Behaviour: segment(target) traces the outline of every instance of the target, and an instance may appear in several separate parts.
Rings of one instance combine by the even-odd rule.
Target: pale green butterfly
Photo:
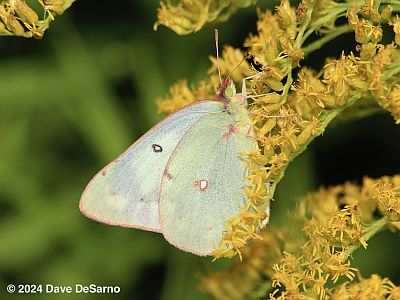
[[[220,86],[216,100],[202,101],[189,105],[170,115],[146,133],[115,160],[100,171],[90,182],[82,195],[80,202],[80,209],[84,215],[94,220],[113,225],[135,228],[162,233],[168,242],[180,249],[202,256],[209,255],[222,238],[226,221],[239,213],[247,201],[243,189],[247,183],[244,179],[249,171],[244,168],[244,160],[240,153],[247,153],[258,147],[253,135],[252,124],[246,109],[246,89],[243,81],[242,94],[236,95],[234,83],[228,78]]]

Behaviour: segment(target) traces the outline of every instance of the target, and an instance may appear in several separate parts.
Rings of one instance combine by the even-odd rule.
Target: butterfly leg
[[[270,203],[268,203],[267,207],[265,209],[265,217],[261,222],[261,227],[260,225],[257,229],[257,233],[259,233],[261,229],[265,228],[268,223],[269,223],[270,217]],[[266,186],[267,194],[269,194],[270,190],[270,183],[268,182],[264,185]]]
[[[265,208],[266,217],[262,220],[261,227],[260,229],[265,228],[268,223],[269,223],[270,217],[270,205],[269,203],[266,209]]]
[[[258,74],[257,74],[243,78],[242,83],[241,96],[243,99],[254,98],[262,97],[268,95],[273,94],[271,93],[267,93],[255,95],[247,95],[246,82],[246,80],[249,80],[258,76],[260,75]]]
[[[247,99],[247,93],[246,84],[246,80],[249,80],[259,75],[257,74],[243,78],[242,82],[241,97],[242,95],[243,99]]]

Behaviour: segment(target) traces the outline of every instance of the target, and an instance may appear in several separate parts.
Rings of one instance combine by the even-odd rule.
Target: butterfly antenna
[[[219,59],[219,50],[218,41],[219,43],[218,35],[218,31],[219,30],[215,29],[215,39],[216,49],[216,53],[217,65],[219,78],[220,84],[220,86],[222,86],[222,82],[220,66]]]
[[[236,67],[232,70],[230,72],[227,77],[228,78],[230,78],[231,74],[242,64],[249,55],[249,53],[246,53],[243,57],[242,59]]]

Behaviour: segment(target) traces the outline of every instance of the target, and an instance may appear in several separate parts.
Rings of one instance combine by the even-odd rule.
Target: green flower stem
[[[334,119],[332,124],[337,124],[356,120],[368,117],[369,116],[381,113],[387,113],[387,111],[377,104],[376,100],[370,95],[363,95],[363,98],[350,108],[344,111]]]
[[[305,56],[314,51],[319,49],[320,48],[325,44],[330,41],[343,34],[351,31],[351,29],[348,24],[337,27],[335,27],[333,31],[328,34],[327,34],[323,37],[312,43],[303,48],[303,51]]]
[[[307,18],[305,22],[302,25],[296,37],[296,39],[294,43],[294,47],[296,48],[300,48],[303,42],[304,42],[303,39],[304,34],[309,25],[311,21],[312,14],[314,6],[315,5],[311,5],[311,6],[307,11]]]
[[[400,62],[396,62],[396,63],[392,65],[389,67],[387,72],[385,72],[384,76],[384,80],[387,80],[391,78],[397,74],[400,73]]]
[[[291,85],[293,83],[292,72],[292,68],[290,68],[290,69],[287,76],[287,80],[284,86],[282,93],[282,99],[283,99],[281,104],[284,104],[286,102],[288,93]],[[290,63],[291,65],[291,61],[290,59]]]
[[[383,2],[383,3],[388,4],[395,5],[399,5],[400,7],[400,1],[398,0],[386,0],[384,1]]]
[[[394,12],[399,11],[400,9],[400,1],[398,0],[385,0],[380,4],[388,4],[392,6]]]
[[[314,29],[316,30],[320,28],[320,27],[330,23],[332,20],[336,20],[341,16],[347,12],[348,8],[352,7],[347,5],[343,6],[342,4],[344,3],[339,4],[341,5],[337,4],[339,8],[330,10],[328,14],[320,18],[311,24]]]
[[[367,242],[370,238],[383,229],[388,224],[390,220],[387,216],[385,216],[380,219],[374,222],[367,226],[362,237],[365,242]],[[347,260],[348,257],[356,250],[361,246],[361,243],[358,243],[358,244],[350,246],[343,254],[343,261]]]
[[[305,22],[302,25],[296,37],[296,39],[294,43],[293,42],[293,47],[296,48],[300,49],[303,41],[303,37],[305,32],[308,27],[308,26],[311,21],[312,14],[314,5],[313,5],[308,9],[307,14],[307,18]],[[289,67],[287,80],[284,86],[282,94],[282,98],[284,102],[286,102],[288,93],[291,85],[292,85],[293,81],[292,74],[291,74],[293,69],[292,65],[292,61],[293,60],[289,59],[289,63],[290,67]]]

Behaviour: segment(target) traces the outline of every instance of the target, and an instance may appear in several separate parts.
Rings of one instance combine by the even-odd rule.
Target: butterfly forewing
[[[97,221],[120,226],[131,227],[160,232],[160,227],[158,203],[161,180],[167,162],[173,151],[188,129],[202,117],[208,114],[223,111],[223,104],[213,101],[202,101],[186,107],[171,115],[151,129],[130,147],[119,157],[99,172],[91,181],[81,197],[80,208],[85,215]]]

